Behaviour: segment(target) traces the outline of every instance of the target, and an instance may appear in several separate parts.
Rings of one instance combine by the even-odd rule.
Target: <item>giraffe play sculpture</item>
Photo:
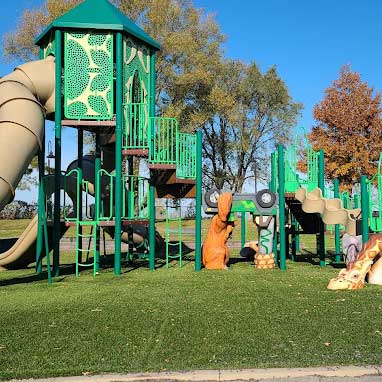
[[[382,285],[382,259],[381,255],[382,251],[382,235],[376,235],[371,237],[367,243],[366,242],[361,252],[358,253],[354,261],[349,263],[346,269],[341,270],[339,274],[336,278],[331,279],[327,287],[329,290],[359,289],[363,288],[366,275],[368,274],[368,282],[371,284],[375,284]]]
[[[218,214],[213,217],[206,237],[203,244],[202,254],[203,256],[203,263],[206,269],[227,269],[227,265],[229,258],[228,248],[226,243],[233,229],[234,223],[228,221],[229,216],[232,204],[232,193],[223,193],[219,195],[218,204]]]

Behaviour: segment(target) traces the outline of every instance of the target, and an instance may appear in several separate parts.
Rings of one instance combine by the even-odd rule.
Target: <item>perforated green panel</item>
[[[71,33],[65,33],[65,40],[64,85],[65,89],[64,102],[64,107],[65,117],[71,119],[112,119],[113,113],[113,35],[99,33],[95,34]]]
[[[131,103],[148,103],[148,99],[150,91],[149,87],[150,67],[150,53],[148,48],[137,43],[130,38],[124,38],[124,82],[125,86],[124,91],[124,102],[128,104]],[[133,83],[134,77],[139,78],[140,94],[140,99],[133,99]]]

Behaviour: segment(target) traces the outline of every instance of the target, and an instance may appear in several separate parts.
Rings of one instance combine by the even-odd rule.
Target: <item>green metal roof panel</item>
[[[107,0],[85,0],[85,1],[52,22],[38,37],[35,42],[39,46],[44,38],[52,29],[62,29],[66,28],[83,29],[94,29],[111,30],[124,31],[147,43],[149,45],[159,50],[160,45],[126,16]]]

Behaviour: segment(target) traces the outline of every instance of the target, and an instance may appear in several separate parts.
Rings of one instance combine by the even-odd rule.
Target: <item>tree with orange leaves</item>
[[[371,176],[376,172],[379,154],[382,149],[382,139],[381,96],[379,92],[375,93],[373,87],[369,87],[367,83],[361,81],[360,74],[351,70],[350,65],[341,67],[339,78],[332,83],[326,90],[324,99],[314,107],[314,117],[318,122],[309,135],[309,140],[315,150],[323,149],[325,153],[325,175],[332,180],[338,177],[342,190],[350,190],[354,183],[358,183],[361,175]]]

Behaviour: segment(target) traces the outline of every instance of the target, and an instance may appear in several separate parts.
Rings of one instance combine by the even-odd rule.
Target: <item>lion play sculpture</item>
[[[234,223],[228,221],[229,216],[232,204],[232,193],[223,193],[219,195],[218,204],[218,214],[213,217],[206,237],[203,244],[202,253],[203,264],[206,269],[227,269],[227,264],[229,260],[229,252],[226,243],[233,229]]]
[[[327,287],[329,290],[359,289],[363,288],[366,275],[368,274],[368,282],[371,284],[375,284],[382,285],[382,257],[380,256],[382,252],[382,235],[373,235],[364,246],[361,252],[359,252],[353,262],[348,263],[347,268],[340,271],[339,275],[335,278],[331,279]]]

